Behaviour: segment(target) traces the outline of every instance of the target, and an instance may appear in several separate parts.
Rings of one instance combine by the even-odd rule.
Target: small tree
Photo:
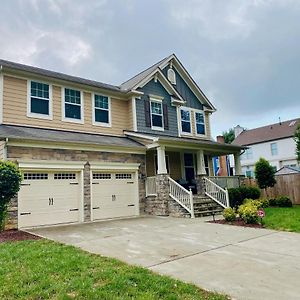
[[[258,186],[262,189],[265,189],[267,195],[267,189],[268,187],[272,187],[276,184],[275,175],[275,171],[268,161],[263,158],[261,158],[256,162],[255,167],[255,175]]]
[[[294,135],[294,139],[296,144],[296,154],[298,163],[300,164],[300,124],[298,124],[297,128]]]
[[[235,129],[231,128],[228,131],[224,131],[222,134],[224,138],[225,143],[230,144],[232,143],[235,138],[234,130]]]
[[[14,163],[7,161],[6,162],[0,161],[0,231],[4,229],[5,219],[7,212],[8,205],[10,201],[17,193],[19,191],[22,178],[20,171]]]

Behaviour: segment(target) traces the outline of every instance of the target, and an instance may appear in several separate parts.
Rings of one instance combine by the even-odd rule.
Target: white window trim
[[[50,83],[39,80],[27,80],[27,117],[32,118],[44,119],[49,120],[53,120],[53,103],[52,90],[52,86]],[[49,99],[43,98],[40,99],[48,100],[49,102],[49,113],[48,115],[36,113],[31,112],[31,82],[35,82],[39,83],[46,84],[49,86]]]
[[[80,90],[72,87],[62,86],[61,89],[61,99],[62,117],[62,121],[67,122],[75,123],[84,124],[84,101],[83,92]],[[69,118],[65,117],[65,89],[70,89],[78,91],[80,91],[80,98],[81,102],[80,106],[81,110],[81,119],[77,119]],[[74,103],[69,103],[72,104]],[[75,103],[74,105],[76,105]]]
[[[92,117],[93,125],[97,126],[106,127],[111,127],[112,122],[111,115],[111,98],[108,96],[103,94],[93,93],[92,94],[92,110],[93,108]],[[109,123],[98,122],[96,121],[95,112],[96,107],[95,106],[95,95],[107,97],[108,99],[108,105],[109,119]],[[96,109],[100,109],[102,108],[98,108]],[[102,109],[105,110],[107,109]]]
[[[277,142],[273,142],[269,144],[271,145],[270,146],[271,156],[278,156],[278,146]],[[275,149],[276,153],[274,155],[273,152],[272,145],[275,145]]]
[[[179,110],[179,123],[180,135],[186,135],[191,136],[193,135],[192,124],[192,112],[191,108],[185,107],[180,107]],[[189,111],[190,115],[190,127],[191,131],[189,132],[182,131],[182,123],[181,114],[181,110],[188,111]]]
[[[162,100],[164,99],[154,98],[150,97],[150,112],[151,128],[153,130],[160,131],[164,131],[164,118],[163,109],[163,105]],[[157,126],[153,126],[152,123],[152,110],[151,103],[154,102],[161,104],[161,111],[162,111],[161,115],[157,114],[153,114],[155,115],[158,115],[162,117],[162,127]]]
[[[194,121],[195,131],[195,135],[201,137],[206,137],[207,135],[206,120],[205,114],[203,110],[195,110],[193,111],[194,117]],[[198,134],[197,132],[197,128],[196,113],[202,113],[203,115],[204,124],[203,122],[205,133],[206,134]]]

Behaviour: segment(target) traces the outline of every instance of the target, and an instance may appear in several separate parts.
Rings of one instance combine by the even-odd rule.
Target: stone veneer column
[[[168,204],[169,200],[169,184],[168,175],[166,174],[159,174],[161,175],[156,175],[156,189],[157,195],[155,200],[156,204],[153,208],[152,212],[154,215],[167,216],[169,215],[169,208]]]
[[[83,180],[84,188],[83,186],[84,192],[84,222],[92,221],[91,220],[91,185],[90,170],[90,166],[88,162],[87,162],[84,167],[83,174]]]

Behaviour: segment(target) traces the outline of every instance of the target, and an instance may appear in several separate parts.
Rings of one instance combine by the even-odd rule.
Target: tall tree
[[[294,135],[294,139],[296,144],[296,154],[298,163],[300,164],[300,124],[298,124],[297,128]]]
[[[258,185],[260,189],[265,189],[267,195],[267,189],[268,187],[272,187],[276,184],[275,173],[273,166],[271,166],[269,162],[263,158],[260,158],[255,164],[255,177]]]
[[[222,134],[224,138],[225,143],[230,144],[232,143],[235,138],[234,130],[235,129],[231,128],[228,131],[224,131]]]

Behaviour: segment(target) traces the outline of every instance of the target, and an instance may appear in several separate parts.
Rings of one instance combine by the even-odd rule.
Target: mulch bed
[[[208,221],[206,222],[211,223],[223,224],[230,225],[241,226],[246,227],[259,228],[263,228],[265,227],[261,224],[248,224],[243,221],[244,220],[237,219],[237,220],[232,222],[228,222],[223,219],[222,220]]]
[[[0,243],[7,242],[19,241],[26,240],[36,240],[41,239],[41,238],[32,234],[25,232],[17,230],[6,230],[2,232],[0,232]]]

